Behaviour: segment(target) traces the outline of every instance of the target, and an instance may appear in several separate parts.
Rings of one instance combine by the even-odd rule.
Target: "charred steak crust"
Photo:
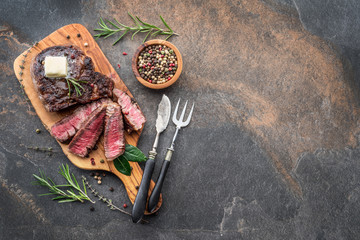
[[[69,141],[76,133],[80,129],[82,124],[87,120],[93,111],[94,111],[103,104],[113,102],[109,99],[101,99],[91,103],[78,107],[72,114],[60,120],[54,124],[51,128],[51,133],[59,142],[65,143]]]
[[[144,125],[146,121],[145,117],[141,111],[136,101],[127,94],[124,92],[118,89],[114,88],[113,93],[117,98],[118,99],[118,103],[121,107],[127,132],[130,133],[134,130],[137,131],[141,129]]]
[[[106,105],[102,105],[102,106],[98,108],[93,112],[91,114],[89,118],[82,126],[73,138],[69,145],[69,151],[72,153],[81,157],[86,157],[95,145],[101,134],[104,126],[106,113]]]
[[[116,103],[112,103],[107,106],[105,125],[104,134],[104,142],[105,156],[108,161],[111,161],[123,154],[125,150],[125,145],[124,126],[123,119],[121,111],[121,107]]]
[[[51,112],[62,110],[78,103],[86,103],[105,97],[111,97],[114,84],[111,79],[100,73],[94,71],[94,66],[91,58],[87,56],[78,48],[70,45],[71,46],[55,46],[45,49],[38,54],[33,61],[31,70],[33,82],[41,100],[42,100],[46,109]],[[44,65],[43,63],[46,56],[64,56],[67,58],[68,66],[68,77],[89,82],[80,84],[86,89],[83,91],[81,96],[77,96],[75,91],[71,88],[71,97],[68,96],[69,91],[67,83],[65,78],[51,78],[45,77]]]

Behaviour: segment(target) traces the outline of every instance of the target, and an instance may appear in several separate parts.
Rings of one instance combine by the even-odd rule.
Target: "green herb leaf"
[[[120,172],[125,175],[130,176],[131,174],[131,168],[129,163],[125,158],[121,158],[121,156],[119,157],[113,161],[115,168]]]
[[[147,159],[145,155],[141,150],[136,147],[132,145],[126,144],[125,149],[125,150],[124,154],[120,156],[128,160],[128,161],[137,162],[145,162]]]
[[[135,26],[127,26],[121,23],[116,19],[114,21],[106,20],[106,23],[100,16],[100,20],[98,22],[99,27],[93,30],[100,33],[95,34],[94,37],[99,38],[103,37],[105,39],[115,34],[116,33],[121,32],[122,34],[120,36],[113,44],[114,45],[122,39],[124,35],[125,35],[129,32],[134,32],[131,37],[132,40],[137,33],[147,33],[143,41],[144,43],[148,37],[151,36],[153,37],[157,35],[168,35],[167,39],[173,35],[179,35],[173,32],[173,31],[163,18],[160,15],[160,19],[167,29],[163,29],[155,25],[143,21],[137,16],[133,16],[129,11],[128,14],[135,24]],[[76,88],[75,90],[77,94],[79,94]],[[155,34],[151,34],[154,30]],[[111,28],[114,27],[115,29]]]

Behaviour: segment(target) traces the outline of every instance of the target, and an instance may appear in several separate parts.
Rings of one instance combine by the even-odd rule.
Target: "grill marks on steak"
[[[105,156],[108,161],[112,161],[113,160],[124,153],[125,149],[124,124],[121,111],[121,107],[115,103],[107,105],[106,116],[104,134],[104,142]]]
[[[121,107],[122,113],[123,113],[126,125],[128,127],[127,130],[129,133],[133,130],[137,131],[141,129],[146,121],[145,116],[144,116],[135,100],[134,100],[128,95],[124,92],[120,90],[115,88],[113,91],[114,95],[118,98],[118,103]]]
[[[75,104],[80,103],[84,104],[104,97],[111,97],[114,84],[111,79],[100,73],[94,71],[94,67],[91,58],[86,56],[81,50],[72,46],[55,46],[45,49],[37,55],[33,62],[31,71],[34,84],[38,92],[40,98],[43,102],[46,109],[51,112],[58,111],[69,107]],[[68,95],[69,91],[66,79],[64,78],[51,78],[45,77],[45,74],[43,62],[46,56],[63,56],[67,57],[68,67],[68,77],[77,79],[78,80],[87,81],[87,83],[81,83],[81,84],[85,90],[79,89],[83,92],[81,96],[77,96],[75,91],[72,86],[70,98]],[[92,83],[95,87],[90,87]]]
[[[97,101],[96,101],[77,108],[72,114],[60,120],[54,124],[51,128],[51,134],[59,141],[65,143],[63,142],[68,142],[76,133],[81,127],[82,124],[87,120],[91,113],[103,104],[107,103],[112,100],[108,99],[102,99]]]
[[[101,134],[104,126],[106,113],[106,105],[103,105],[97,109],[92,113],[87,121],[83,124],[81,128],[76,134],[72,140],[69,145],[69,151],[72,153],[81,157],[86,157],[95,145]]]

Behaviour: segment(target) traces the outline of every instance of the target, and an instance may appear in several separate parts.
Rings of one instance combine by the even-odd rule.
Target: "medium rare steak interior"
[[[104,146],[106,159],[110,161],[113,160],[124,153],[125,149],[124,124],[121,111],[121,107],[116,103],[112,103],[107,106],[106,115],[104,134]]]
[[[101,134],[104,126],[106,113],[106,105],[102,105],[93,112],[91,114],[87,121],[83,124],[79,130],[73,138],[69,145],[69,151],[72,153],[81,157],[86,157],[95,145]]]
[[[144,116],[135,100],[133,99],[128,95],[124,92],[120,90],[115,88],[113,91],[114,95],[118,98],[118,102],[121,107],[122,112],[124,116],[125,122],[127,128],[126,128],[129,133],[134,130],[136,131],[141,129],[146,121],[145,116]]]
[[[105,104],[112,101],[109,99],[101,99],[91,103],[78,107],[72,114],[60,120],[54,124],[51,128],[51,134],[59,141],[64,143],[69,141],[76,133],[81,127],[84,122],[89,118],[90,114],[103,104]]]
[[[51,112],[62,110],[78,103],[87,103],[102,98],[112,96],[112,90],[114,86],[114,82],[106,76],[100,73],[94,71],[94,67],[91,58],[87,56],[79,49],[73,46],[54,46],[46,49],[39,53],[33,61],[31,72],[33,81],[40,98],[43,102],[46,109]],[[44,64],[46,56],[59,57],[66,57],[67,61],[67,77],[57,78],[46,77]],[[77,94],[73,86],[70,85],[70,97],[69,94],[69,86],[65,78],[72,78],[80,81],[82,88],[79,88],[81,92],[81,96]]]

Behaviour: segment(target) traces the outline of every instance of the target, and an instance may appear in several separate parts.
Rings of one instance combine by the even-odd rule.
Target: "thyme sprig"
[[[137,16],[134,17],[129,11],[128,14],[135,23],[134,27],[127,26],[121,23],[115,19],[117,24],[109,20],[106,20],[107,23],[111,25],[109,27],[101,17],[98,23],[101,28],[93,29],[96,31],[101,32],[93,36],[98,38],[103,37],[105,39],[119,32],[122,32],[121,36],[112,44],[114,45],[118,42],[129,32],[134,32],[131,37],[131,41],[137,33],[147,33],[143,40],[143,44],[149,36],[154,37],[158,35],[167,35],[166,40],[167,40],[174,35],[179,35],[173,31],[163,18],[162,16],[159,16],[166,29],[158,27],[158,26],[147,23],[143,21]],[[111,26],[115,28],[114,30]]]
[[[66,78],[67,83],[69,91],[68,95],[70,98],[71,94],[71,86],[73,86],[75,90],[76,94],[76,96],[81,96],[82,94],[81,89],[80,91],[80,87],[83,91],[85,90],[83,86],[79,83],[86,83],[87,81],[78,80],[74,78]]]
[[[121,209],[113,204],[112,200],[105,197],[99,194],[99,192],[94,189],[87,180],[85,176],[82,176],[82,181],[83,179],[84,183],[95,197],[96,197],[101,201],[108,204],[106,205],[112,210],[117,210],[124,214],[131,216],[131,214],[130,213],[126,211]],[[143,223],[147,223],[149,222],[143,219],[141,220]]]
[[[83,185],[83,190],[80,186],[76,179],[74,174],[70,174],[69,166],[66,163],[65,167],[63,164],[60,168],[60,173],[66,180],[68,184],[59,185],[55,184],[53,180],[45,175],[45,173],[41,170],[39,170],[40,176],[33,174],[33,177],[37,180],[32,184],[36,185],[45,186],[49,188],[49,193],[40,194],[40,196],[53,195],[59,195],[51,199],[54,200],[59,200],[59,203],[72,202],[78,201],[83,202],[86,200],[90,201],[91,203],[95,203],[87,194],[86,188],[84,180],[82,181]],[[60,188],[64,188],[67,187],[70,189],[64,190]],[[75,193],[74,189],[75,190],[79,193]]]

